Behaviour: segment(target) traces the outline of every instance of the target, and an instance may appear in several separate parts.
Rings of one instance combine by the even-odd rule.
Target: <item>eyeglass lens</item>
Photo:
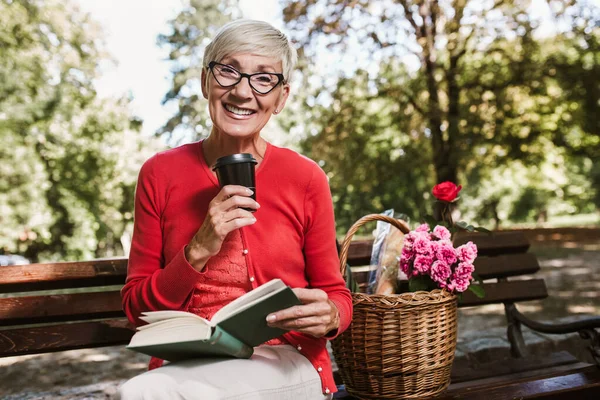
[[[240,82],[243,76],[239,71],[230,66],[215,63],[212,68],[215,78],[220,85],[226,87],[235,85]],[[250,86],[256,91],[263,94],[267,93],[273,89],[278,84],[280,80],[277,74],[265,73],[257,73],[255,74],[243,75],[248,77],[250,82]]]

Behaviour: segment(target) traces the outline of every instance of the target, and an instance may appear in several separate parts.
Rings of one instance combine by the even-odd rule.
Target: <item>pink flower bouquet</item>
[[[473,263],[477,256],[477,248],[475,244],[469,242],[456,248],[452,244],[450,231],[446,227],[438,225],[431,232],[429,225],[423,224],[406,235],[399,263],[401,271],[408,277],[409,291],[441,289],[445,289],[452,293],[461,293],[469,289],[478,296],[483,297],[483,291],[480,286],[472,285],[474,269]]]

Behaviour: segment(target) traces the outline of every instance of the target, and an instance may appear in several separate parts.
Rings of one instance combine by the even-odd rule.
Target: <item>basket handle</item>
[[[340,268],[342,276],[345,276],[348,253],[352,238],[359,228],[369,222],[374,221],[383,221],[391,224],[405,234],[410,232],[408,225],[403,221],[387,216],[379,214],[370,214],[361,218],[351,226],[344,239],[341,246],[340,257]]]

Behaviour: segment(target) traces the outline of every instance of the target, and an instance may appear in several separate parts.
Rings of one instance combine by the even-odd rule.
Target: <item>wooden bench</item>
[[[35,354],[76,349],[128,344],[134,329],[125,317],[121,307],[120,288],[124,283],[127,269],[127,259],[116,259],[79,262],[68,262],[11,266],[0,267],[0,341],[0,358],[28,354]],[[74,289],[87,292],[72,293]]]
[[[9,266],[0,267],[0,357],[127,344],[134,330],[122,312],[119,288],[123,285],[126,275],[127,259],[119,259]],[[600,369],[563,353],[542,358],[528,359],[520,330],[521,324],[541,332],[552,333],[580,332],[584,337],[592,340],[590,346],[598,363],[600,359],[600,337],[596,328],[600,328],[600,318],[566,325],[546,325],[530,321],[517,311],[515,302],[542,299],[548,296],[544,281],[540,279],[522,280],[508,280],[512,277],[533,274],[540,269],[535,255],[526,252],[530,246],[522,233],[498,233],[493,235],[462,236],[459,241],[473,240],[478,244],[480,256],[476,262],[477,271],[483,279],[496,281],[485,283],[486,298],[479,299],[469,294],[464,296],[461,308],[496,303],[504,303],[507,315],[508,337],[516,358],[510,362],[503,361],[491,368],[471,370],[456,364],[453,373],[452,384],[444,398],[481,398],[489,388],[503,393],[554,393],[563,390],[577,391],[577,397],[600,391]],[[372,243],[368,241],[356,241],[351,246],[348,260],[351,267],[369,264]],[[358,269],[352,275],[364,287],[367,273]],[[486,395],[486,400],[494,398]]]

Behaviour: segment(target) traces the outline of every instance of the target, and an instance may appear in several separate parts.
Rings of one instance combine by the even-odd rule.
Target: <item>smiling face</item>
[[[244,77],[237,85],[229,87],[221,87],[209,70],[204,69],[202,75],[202,93],[209,103],[209,110],[213,125],[213,133],[222,134],[242,139],[251,138],[258,135],[269,120],[272,114],[281,111],[289,94],[289,84],[281,84],[267,94],[259,94],[250,87],[248,79]],[[240,72],[250,74],[262,72],[282,73],[282,62],[273,58],[254,54],[235,54],[217,61],[220,63],[231,66]]]

